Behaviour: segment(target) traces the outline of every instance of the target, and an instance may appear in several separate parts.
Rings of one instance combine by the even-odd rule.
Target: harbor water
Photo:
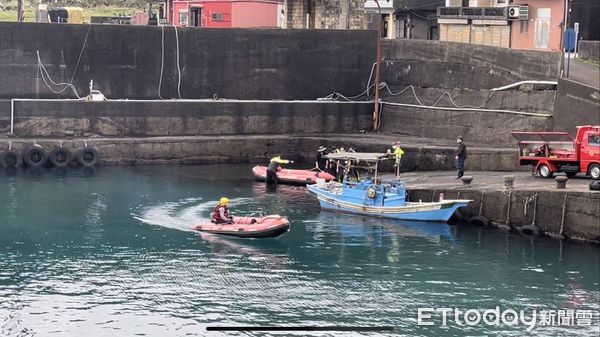
[[[94,169],[0,171],[0,336],[264,336],[268,335],[361,336],[599,336],[600,249],[595,246],[524,237],[488,229],[433,223],[407,222],[321,212],[318,202],[301,187],[280,186],[275,190],[267,189],[263,183],[253,181],[249,166],[243,165],[101,167]],[[453,318],[444,326],[440,318],[432,314],[433,325],[418,325],[418,308],[494,309],[519,311],[570,310],[593,313],[591,324],[538,325],[528,332],[526,325],[458,325]],[[282,214],[289,218],[292,230],[277,239],[235,239],[191,232],[191,225],[207,221],[219,197],[228,196],[234,215]],[[393,327],[395,332],[227,332],[206,332],[209,326],[346,326]]]

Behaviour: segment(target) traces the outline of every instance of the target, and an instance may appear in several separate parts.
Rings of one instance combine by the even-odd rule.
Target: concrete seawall
[[[471,187],[463,187],[462,182],[452,179],[453,172],[440,172],[434,175],[430,173],[409,173],[404,175],[410,188],[409,199],[413,202],[439,200],[441,192],[444,199],[469,199],[474,201],[459,211],[466,220],[475,216],[482,216],[488,219],[492,225],[498,226],[505,230],[517,231],[525,226],[536,226],[542,234],[554,237],[560,237],[600,244],[600,192],[589,191],[587,186],[591,180],[582,177],[569,179],[567,189],[556,190],[554,180],[534,177],[526,173],[511,174],[515,177],[514,188],[503,188],[503,173],[475,172],[469,173],[474,179]]]
[[[275,154],[281,154],[288,158],[307,163],[303,167],[314,165],[316,148],[322,145],[332,147],[353,147],[364,152],[385,152],[393,141],[401,138],[406,152],[402,165],[402,171],[415,171],[446,170],[454,168],[454,146],[448,143],[442,144],[432,144],[429,139],[407,137],[403,138],[381,134],[377,135],[353,134],[328,134],[290,135],[273,134],[269,135],[244,135],[145,137],[141,138],[133,137],[92,137],[82,138],[72,137],[50,138],[0,138],[0,154],[10,148],[21,153],[34,144],[38,144],[48,153],[61,144],[73,152],[87,145],[98,149],[101,164],[116,165],[159,164],[167,163],[180,164],[229,163],[265,163]],[[471,147],[467,164],[468,170],[518,170],[516,150],[510,149],[479,147]],[[391,167],[382,166],[382,169],[391,171]]]
[[[334,91],[351,92],[364,89],[374,57],[376,31],[318,30],[178,28],[176,33],[173,27],[164,27],[164,41],[162,27],[154,26],[53,24],[0,22],[0,98],[75,98],[70,89],[54,95],[46,86],[38,69],[38,50],[43,65],[54,82],[72,83],[82,96],[88,93],[89,80],[94,79],[95,87],[110,98],[159,99],[159,82],[161,95],[165,98],[178,98],[179,74],[181,78],[179,89],[183,98],[212,98],[213,94],[232,99],[313,99],[324,96]],[[62,90],[62,86],[54,86],[55,91]]]
[[[133,137],[217,135],[286,134],[323,133],[355,133],[371,127],[372,111],[372,103],[277,101],[226,101],[222,100],[192,101],[117,101],[93,102],[66,100],[36,100],[34,101],[16,101],[14,105],[14,133],[20,137],[59,137],[67,135],[78,136]],[[1,106],[5,112],[0,118],[0,131],[8,132],[10,128],[10,104],[6,101]]]
[[[383,60],[382,80],[392,85],[413,85],[419,87],[448,88],[460,88],[477,90],[493,88],[524,80],[554,80],[558,77],[560,68],[560,53],[552,52],[528,51],[469,44],[435,41],[398,39],[384,41],[382,50]]]

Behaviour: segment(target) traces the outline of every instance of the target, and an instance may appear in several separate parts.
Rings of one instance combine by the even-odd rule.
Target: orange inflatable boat
[[[316,183],[316,178],[322,178],[327,181],[331,181],[336,177],[326,172],[317,172],[309,170],[283,169],[279,169],[277,173],[278,182],[282,183],[297,184],[312,184]],[[266,180],[267,170],[267,166],[260,166],[256,165],[252,170],[253,174],[257,179],[262,181]]]
[[[277,237],[290,230],[290,223],[286,218],[279,215],[269,215],[261,218],[245,217],[233,217],[233,224],[216,224],[212,223],[200,224],[193,226],[192,229],[194,230],[216,234],[240,237],[249,238],[258,238]]]

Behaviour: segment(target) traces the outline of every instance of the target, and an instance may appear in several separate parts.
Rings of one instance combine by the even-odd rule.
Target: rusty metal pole
[[[380,78],[381,44],[381,32],[383,28],[383,23],[380,4],[379,4],[378,0],[374,0],[378,7],[379,18],[378,19],[378,28],[376,48],[376,61],[375,88],[374,113],[373,117],[374,125],[373,129],[376,133],[379,129],[380,111]]]

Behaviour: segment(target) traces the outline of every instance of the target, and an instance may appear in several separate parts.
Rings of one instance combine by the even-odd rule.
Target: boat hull
[[[407,203],[403,206],[395,206],[387,207],[362,205],[336,199],[334,196],[328,195],[311,184],[308,188],[311,193],[315,194],[318,199],[322,209],[326,210],[364,215],[404,220],[431,221],[438,221],[447,222],[458,208],[467,206],[470,200],[445,200],[440,202],[420,203]]]
[[[241,217],[235,217],[233,220],[234,224],[217,224],[209,223],[196,225],[192,227],[193,230],[215,234],[245,238],[261,238],[276,237],[281,235],[290,230],[290,223],[286,218],[276,215],[261,218]]]
[[[317,172],[309,170],[281,169],[277,173],[277,178],[279,183],[301,185],[312,184],[316,183],[317,178],[325,179],[325,181],[332,181],[335,177],[329,173],[323,172]],[[253,174],[257,180],[264,181],[266,180],[267,170],[267,166],[262,166],[256,165],[252,170]]]

